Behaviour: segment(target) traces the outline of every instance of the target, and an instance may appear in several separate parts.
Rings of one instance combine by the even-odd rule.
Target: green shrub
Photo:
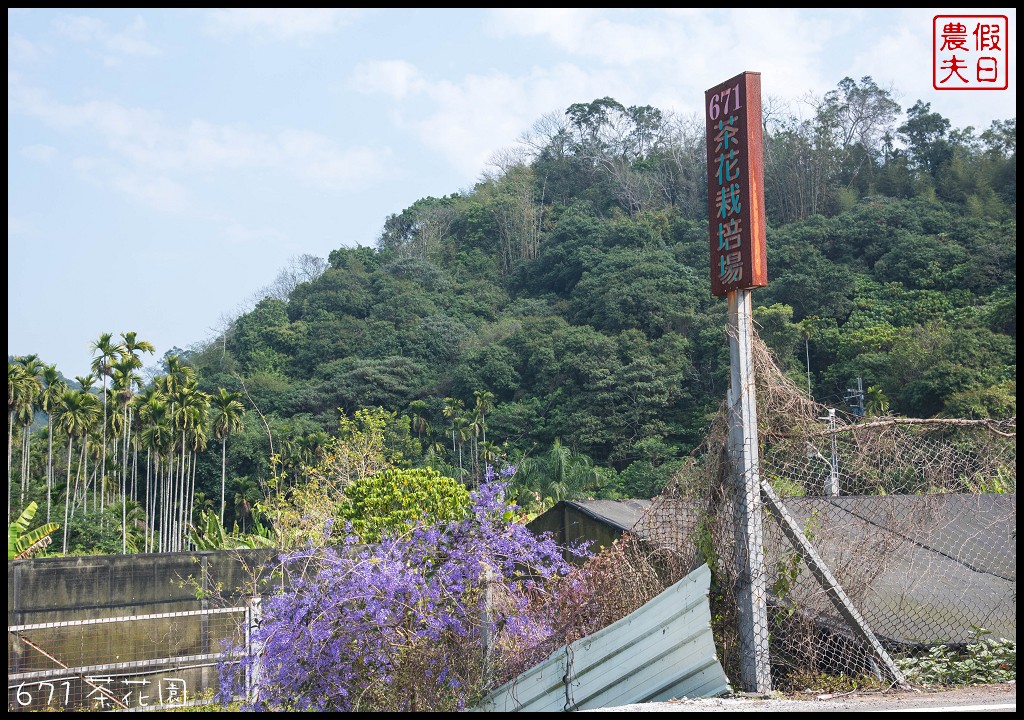
[[[470,507],[470,494],[461,483],[430,468],[418,469],[389,469],[368,477],[355,480],[345,487],[336,515],[341,522],[351,522],[353,532],[367,543],[380,542],[382,535],[398,533],[420,521],[438,523],[465,519]]]
[[[989,638],[990,631],[980,628],[975,628],[976,641],[968,644],[963,651],[943,645],[934,646],[922,655],[896,660],[897,664],[909,682],[926,686],[958,686],[1016,681],[1016,643],[1010,640]]]

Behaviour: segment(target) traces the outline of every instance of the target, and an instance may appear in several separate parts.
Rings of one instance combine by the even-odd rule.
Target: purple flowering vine
[[[513,520],[517,509],[506,494],[513,471],[488,469],[483,483],[471,493],[471,514],[461,521],[419,526],[366,546],[347,527],[338,547],[302,549],[279,557],[279,566],[286,569],[282,590],[262,602],[262,622],[252,634],[249,654],[226,653],[221,663],[220,698],[224,703],[244,696],[246,709],[314,711],[462,711],[499,681],[502,651],[521,657],[522,648],[543,639],[550,630],[527,612],[551,580],[573,570],[550,535],[536,536],[526,526]],[[481,622],[489,622],[490,656],[485,665]],[[567,550],[581,558],[590,554],[579,545]]]

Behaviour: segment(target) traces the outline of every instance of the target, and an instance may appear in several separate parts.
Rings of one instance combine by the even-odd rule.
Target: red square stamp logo
[[[933,19],[933,87],[937,90],[1004,90],[1008,88],[1008,18],[1004,15],[936,15]]]

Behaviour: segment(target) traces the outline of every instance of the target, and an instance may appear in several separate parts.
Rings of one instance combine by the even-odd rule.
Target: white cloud
[[[414,92],[424,89],[425,84],[416,67],[406,61],[379,61],[363,63],[356,66],[352,75],[353,84],[357,90],[368,93],[382,93],[399,100]]]
[[[33,226],[23,218],[13,215],[9,207],[8,214],[8,237],[9,243],[8,252],[10,261],[10,254],[13,247],[12,241],[18,238],[30,237],[35,234]],[[13,267],[9,264],[9,273]]]
[[[276,140],[285,164],[291,166],[294,173],[315,185],[342,190],[355,189],[378,181],[387,175],[390,151],[380,151],[364,147],[339,148],[331,139],[317,133],[293,130],[282,133]]]
[[[606,15],[606,10],[562,8],[498,8],[491,11],[488,24],[491,32],[498,36],[515,35],[547,37],[554,45],[570,52],[591,52],[587,38],[587,32],[592,23]],[[594,44],[593,52],[600,54],[601,49]]]
[[[210,11],[207,16],[207,31],[214,35],[237,34],[248,34],[262,39],[267,38],[279,40],[306,40],[315,36],[330,34],[346,26],[362,15],[363,10],[346,8],[233,8]]]
[[[8,34],[8,55],[9,63],[16,62],[33,62],[50,53],[39,45],[21,36]]]
[[[622,75],[623,84],[646,88],[647,92],[666,100],[694,96],[699,105],[707,77],[725,79],[750,69],[772,79],[773,85],[779,89],[821,87],[819,54],[826,50],[833,31],[827,21],[801,14],[798,9],[745,9],[728,11],[672,9],[600,11],[592,9],[497,9],[492,12],[491,25],[497,34],[532,36],[549,40],[558,49],[588,61],[596,59],[607,68],[642,74],[630,82]],[[841,78],[827,79],[831,85]]]
[[[412,130],[421,142],[446,157],[451,165],[467,177],[476,177],[485,167],[495,151],[513,144],[541,116],[553,111],[560,112],[572,102],[607,95],[610,89],[624,90],[625,86],[611,76],[598,73],[587,73],[572,65],[560,65],[549,68],[534,68],[527,74],[512,76],[498,73],[466,76],[458,82],[417,80],[415,97],[404,98],[410,102],[397,112],[399,126]],[[425,109],[422,100],[430,101]]]
[[[90,132],[111,151],[110,158],[79,163],[78,169],[100,179],[104,178],[117,188],[166,211],[179,210],[188,205],[181,183],[196,172],[216,173],[263,168],[275,169],[311,185],[336,191],[364,187],[387,176],[390,151],[361,146],[340,147],[331,137],[300,129],[285,129],[273,134],[253,131],[243,127],[195,120],[179,128],[166,122],[159,113],[109,102],[92,101],[78,104],[62,103],[52,99],[45,93],[23,84],[16,73],[9,72],[9,110],[37,118],[50,126],[65,131]],[[125,170],[97,172],[97,168],[121,167]]]
[[[55,20],[54,25],[59,34],[80,42],[95,45],[105,52],[104,62],[109,65],[118,64],[124,57],[155,56],[160,54],[159,49],[143,37],[147,29],[146,22],[138,15],[122,31],[111,31],[104,22],[90,16],[61,16]]]
[[[161,175],[147,169],[133,168],[111,159],[83,156],[75,159],[72,163],[72,167],[78,175],[88,182],[111,188],[143,205],[167,214],[180,214],[187,211],[193,203],[188,188],[181,183],[165,175]]]
[[[219,235],[233,245],[247,245],[269,240],[279,243],[285,239],[278,231],[265,228],[255,229],[245,225],[233,218],[222,216],[210,218],[211,220],[222,225]]]
[[[111,176],[111,183],[114,188],[124,194],[134,198],[145,205],[168,214],[177,214],[185,211],[191,203],[189,190],[186,186],[170,178],[163,176],[154,176],[144,173],[124,172]]]
[[[831,89],[839,78],[821,78],[818,54],[825,51],[834,31],[825,20],[804,18],[795,10],[694,11],[562,9],[505,9],[491,10],[487,30],[497,37],[526,36],[548,41],[566,56],[566,62],[523,67],[513,75],[497,72],[464,76],[444,82],[422,75],[414,65],[401,60],[360,64],[353,77],[354,85],[363,92],[384,94],[397,102],[394,111],[399,126],[413,131],[422,143],[445,156],[462,173],[471,178],[484,169],[496,150],[514,144],[523,133],[548,112],[561,113],[571,104],[609,96],[627,105],[640,104],[685,114],[701,112],[706,88],[746,70],[763,73],[767,93],[791,98],[790,92]]]
[[[49,145],[41,144],[33,144],[21,148],[21,154],[28,159],[38,162],[45,163],[50,161],[58,155],[57,149]]]

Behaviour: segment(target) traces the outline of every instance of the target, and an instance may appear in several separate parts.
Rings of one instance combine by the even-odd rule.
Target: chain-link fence
[[[754,335],[750,349],[756,388],[757,464],[745,477],[732,466],[729,408],[725,402],[705,440],[629,531],[565,579],[531,610],[551,631],[533,646],[508,651],[495,662],[497,680],[505,682],[557,650],[624,618],[705,562],[712,568],[711,609],[719,659],[737,689],[801,690],[828,676],[882,689],[911,685],[901,670],[904,661],[931,648],[964,649],[984,635],[1016,642],[1016,422],[952,419],[854,418],[814,402],[779,370],[765,344]]]
[[[820,674],[877,677],[881,682],[903,683],[891,659],[938,644],[965,645],[984,632],[1016,642],[1015,512],[1016,488],[1015,421],[920,420],[891,417],[849,419],[808,399],[776,366],[767,348],[755,337],[753,353],[756,380],[760,478],[764,557],[760,565],[766,597],[768,644],[773,688],[788,688]],[[734,678],[751,641],[740,633],[738,588],[749,585],[747,552],[737,539],[737,512],[743,506],[727,448],[729,428],[724,407],[704,443],[635,526],[634,534],[648,551],[668,558],[666,583],[706,560],[715,572],[714,606],[717,637],[725,668]]]

